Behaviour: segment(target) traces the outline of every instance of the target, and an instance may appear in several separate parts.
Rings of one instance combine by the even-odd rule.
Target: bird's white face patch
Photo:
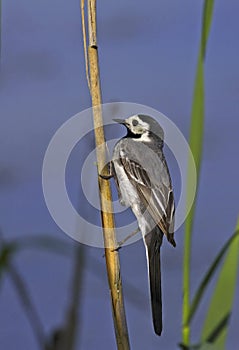
[[[127,124],[127,129],[128,127],[133,134],[142,135],[145,133],[148,133],[149,129],[149,124],[145,122],[142,121],[137,114],[135,115],[134,115],[125,120]]]

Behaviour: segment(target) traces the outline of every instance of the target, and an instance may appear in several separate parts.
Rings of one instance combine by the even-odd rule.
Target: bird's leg
[[[108,180],[110,179],[114,176],[113,171],[113,166],[112,161],[110,161],[106,164],[105,164],[100,174],[98,175],[103,179]]]
[[[122,247],[126,241],[138,233],[140,230],[138,227],[137,229],[132,232],[125,238],[119,242],[118,243],[118,247],[113,250],[113,251],[117,251],[122,248]]]

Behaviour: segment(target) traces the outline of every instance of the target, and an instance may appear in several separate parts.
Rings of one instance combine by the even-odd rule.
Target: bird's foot
[[[137,229],[130,233],[129,235],[119,242],[118,241],[118,246],[114,249],[112,250],[115,251],[119,251],[125,243],[128,240],[138,233],[140,230],[138,227]]]

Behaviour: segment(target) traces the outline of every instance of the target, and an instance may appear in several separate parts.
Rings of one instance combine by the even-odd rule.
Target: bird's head
[[[127,132],[127,136],[139,141],[150,142],[154,139],[157,138],[161,140],[162,142],[164,139],[164,133],[162,128],[156,120],[149,116],[145,115],[138,114],[136,115],[130,116],[129,118],[125,119],[114,119],[114,121],[124,125],[127,129],[128,133]]]

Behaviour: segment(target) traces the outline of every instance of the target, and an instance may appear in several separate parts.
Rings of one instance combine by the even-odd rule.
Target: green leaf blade
[[[236,238],[237,238],[239,234],[239,230],[237,230],[229,239],[225,244],[217,256],[214,260],[204,277],[201,282],[193,299],[190,310],[189,316],[188,323],[190,323],[197,309],[207,287],[215,273],[218,267],[225,255],[228,251]]]
[[[214,0],[205,0],[203,14],[202,36],[201,47],[202,57],[205,58],[207,41],[209,36],[212,19],[213,16]]]
[[[211,340],[216,345],[218,350],[225,349],[225,346],[228,329],[228,323],[231,312],[234,299],[235,289],[238,275],[239,259],[239,219],[236,227],[237,233],[234,240],[231,244],[227,254],[225,258],[224,263],[220,272],[214,292],[211,300],[206,318],[204,324],[201,337],[202,340]],[[219,327],[223,320],[225,321],[224,324]]]
[[[65,256],[71,256],[73,252],[73,248],[74,244],[71,242],[69,243],[61,239],[52,236],[47,234],[40,234],[42,235],[30,236],[24,236],[20,238],[14,240],[15,250],[18,252],[22,251],[26,249],[42,249],[45,251],[49,251],[49,252]]]
[[[206,48],[212,20],[214,4],[214,0],[205,0],[203,13],[201,37],[200,44],[197,67],[194,89],[194,93],[192,107],[191,120],[190,139],[189,137],[191,150],[195,161],[198,176],[199,178],[202,154],[203,142],[204,120],[204,63]],[[191,255],[191,250],[192,232],[195,210],[195,201],[188,216],[185,223],[185,243],[184,250],[183,273],[183,312],[182,321],[183,325],[182,330],[182,340],[184,344],[189,345],[190,341],[190,327],[188,323],[190,308],[190,277]],[[188,173],[188,180],[187,193],[189,196],[191,189],[191,164],[189,164]],[[196,191],[195,200],[197,196],[197,189]],[[188,208],[188,198],[186,205]]]

